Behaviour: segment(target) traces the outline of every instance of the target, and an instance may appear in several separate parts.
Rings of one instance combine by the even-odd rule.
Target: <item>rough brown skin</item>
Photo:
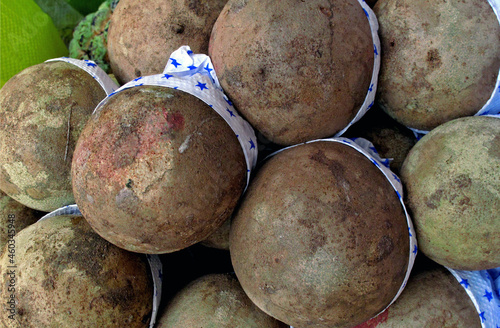
[[[73,160],[73,185],[76,202],[87,220],[100,235],[117,246],[136,252],[147,253],[163,253],[176,251],[203,240],[220,227],[231,214],[245,186],[246,178],[246,164],[242,149],[235,134],[221,116],[196,97],[178,90],[162,87],[141,86],[126,90],[111,97],[100,113],[90,119],[79,140]]]
[[[108,54],[112,70],[119,82],[123,84],[137,77],[161,73],[166,65],[171,53],[183,45],[188,45],[194,53],[208,53],[208,44],[212,27],[227,0],[150,0],[146,1],[120,0],[111,18],[108,37]]]
[[[44,215],[45,213],[26,207],[0,191],[0,227],[2,227],[2,231],[0,233],[0,250],[2,250],[10,238],[10,236],[20,231],[26,227],[34,223]]]
[[[500,25],[488,1],[476,0],[467,1],[453,0],[446,1],[414,0],[405,1],[395,0],[381,0],[376,3],[374,9],[379,22],[382,51],[377,100],[387,113],[405,126],[428,131],[449,120],[477,113],[491,96],[499,73],[500,63]]]
[[[289,327],[264,313],[248,298],[238,281],[232,274],[210,274],[197,279],[184,288],[170,301],[155,327],[160,328],[191,328],[195,327],[214,328],[285,328]]]
[[[373,69],[374,49],[368,21],[357,0],[341,1],[301,1],[291,0],[281,1],[229,0],[214,25],[209,45],[209,53],[221,84],[228,96],[246,119],[270,141],[284,146],[319,138],[331,136],[343,129],[353,119],[363,102],[369,87]]]
[[[43,220],[24,229],[16,235],[15,272],[16,320],[8,319],[9,311],[1,311],[0,322],[3,327],[30,328],[63,328],[86,327],[119,328],[125,327],[138,328],[148,328],[152,309],[153,288],[150,270],[145,258],[137,254],[123,250],[107,242],[96,234],[82,217],[61,216]],[[10,299],[8,267],[9,263],[8,251],[0,258],[1,280],[1,295],[4,300]]]
[[[413,132],[397,122],[388,115],[378,106],[374,106],[357,122],[350,127],[342,136],[349,138],[361,137],[371,141],[382,158],[392,159],[390,163],[390,168],[394,173],[399,174],[400,168],[408,153],[415,144],[417,140]]]
[[[231,222],[231,217],[223,223],[221,227],[201,242],[204,246],[214,248],[225,250],[229,250],[229,238]]]
[[[431,259],[445,266],[462,270],[482,270],[500,267],[500,222],[497,217],[500,212],[500,180],[499,176],[500,166],[500,118],[472,116],[453,120],[434,129],[421,139],[411,150],[402,166],[401,177],[406,189],[406,201],[411,212],[419,243],[419,249]]]
[[[436,327],[445,328],[480,328],[481,324],[479,316],[475,307],[467,293],[457,280],[444,266],[429,270],[423,271],[411,276],[406,287],[400,296],[386,311],[375,318],[353,328],[432,328]]]
[[[299,328],[330,328],[351,327],[367,320],[385,308],[397,293],[403,281],[407,269],[409,253],[409,239],[407,226],[401,203],[387,180],[375,165],[357,151],[345,145],[334,142],[315,142],[286,150],[272,157],[258,172],[246,193],[232,223],[230,238],[231,259],[237,276],[245,292],[259,308],[281,321]]]
[[[42,211],[49,212],[66,205],[74,203],[70,176],[72,154],[77,140],[85,124],[96,106],[106,95],[101,86],[88,73],[74,65],[63,62],[52,62],[40,64],[27,68],[9,80],[0,90],[0,189],[17,201],[28,207]]]

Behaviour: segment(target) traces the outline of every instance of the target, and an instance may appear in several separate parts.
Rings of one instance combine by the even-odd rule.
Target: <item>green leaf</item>
[[[54,24],[58,30],[61,37],[66,45],[68,45],[72,38],[72,34],[75,27],[84,17],[81,13],[74,8],[65,0],[34,0],[40,7],[43,11],[51,17]]]

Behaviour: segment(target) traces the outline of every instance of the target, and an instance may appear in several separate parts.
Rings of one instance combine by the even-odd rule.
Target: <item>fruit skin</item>
[[[233,274],[210,274],[197,279],[181,290],[169,303],[157,324],[156,328],[190,328],[194,327],[217,328],[284,328],[288,326],[267,315],[252,303]]]
[[[452,119],[476,114],[492,95],[499,72],[500,64],[500,24],[488,1],[477,0],[465,1],[453,0],[447,1],[413,0],[408,1],[392,0],[382,0],[377,2],[374,8],[380,27],[379,31],[382,50],[377,98],[380,105],[389,115],[407,127],[428,131]]]
[[[120,247],[136,252],[157,254],[171,252],[187,247],[204,239],[217,230],[231,214],[243,191],[246,183],[246,163],[241,146],[235,134],[221,116],[199,99],[182,91],[156,86],[141,86],[124,90],[112,96],[99,112],[90,119],[77,144],[73,159],[73,186],[76,202],[83,214],[95,230],[105,239]]]
[[[280,145],[290,145],[319,138],[330,137],[347,126],[357,113],[363,103],[370,86],[374,61],[374,47],[368,20],[357,0],[341,1],[255,1],[229,0],[213,27],[209,45],[209,54],[222,87],[241,114],[260,132],[269,140]]]
[[[59,216],[40,221],[20,231],[15,238],[15,274],[9,274],[10,256],[5,250],[0,260],[1,278],[0,296],[7,301],[14,294],[17,302],[15,320],[8,318],[9,311],[1,311],[0,322],[3,327],[30,328],[50,327],[57,328],[91,327],[114,328],[148,328],[152,310],[153,288],[149,267],[145,257],[117,248],[98,236],[87,223],[83,217],[67,216]],[[13,276],[15,280],[15,292],[9,291],[8,287]]]
[[[85,124],[96,106],[106,95],[105,91],[91,75],[74,65],[60,61],[39,64],[29,67],[10,79],[0,90],[0,189],[20,203],[31,208],[46,212],[74,203],[71,181],[71,160],[76,142]]]
[[[500,266],[500,223],[499,219],[500,207],[500,119],[492,117],[474,116],[452,120],[434,129],[417,142],[406,158],[401,170],[401,177],[406,190],[406,199],[415,227],[420,250],[435,262],[448,267],[461,270],[485,270]]]
[[[371,320],[353,328],[368,328],[372,327],[383,328],[430,328],[434,327],[447,328],[480,328],[481,324],[479,316],[474,305],[464,289],[453,275],[442,266],[434,267],[411,275],[407,285],[398,299],[384,312]]]
[[[12,235],[20,231],[24,228],[34,223],[44,215],[45,213],[26,207],[0,191],[0,226],[3,230],[0,234],[0,250],[2,250]]]
[[[108,36],[108,52],[111,68],[118,81],[123,84],[136,78],[136,77],[162,73],[168,61],[170,54],[182,46],[188,45],[195,54],[208,54],[208,43],[213,25],[227,0],[152,0],[146,1],[120,0],[111,18]]]
[[[403,208],[393,188],[377,167],[362,154],[350,147],[336,142],[322,141],[294,147],[279,153],[268,160],[257,173],[249,187],[233,220],[230,235],[230,250],[233,267],[243,288],[252,301],[265,312],[281,321],[296,327],[351,327],[367,320],[381,311],[390,303],[403,283],[409,260],[409,240],[408,229]]]

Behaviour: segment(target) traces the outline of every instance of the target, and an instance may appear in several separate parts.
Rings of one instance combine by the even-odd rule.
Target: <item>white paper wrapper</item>
[[[365,1],[366,0],[358,0],[368,20],[370,27],[372,36],[374,52],[374,63],[372,76],[369,89],[368,90],[364,102],[360,108],[357,114],[351,122],[343,129],[336,134],[335,133],[335,137],[341,136],[349,127],[361,119],[366,112],[374,105],[375,95],[376,93],[381,60],[380,55],[380,49],[381,49],[379,36],[378,34],[379,26],[378,21],[373,11]]]
[[[365,139],[361,138],[348,139],[348,138],[337,137],[337,138],[318,139],[278,150],[278,151],[268,156],[269,157],[273,156],[278,153],[287,149],[305,144],[322,141],[335,142],[341,143],[350,146],[358,151],[366,157],[383,173],[394,189],[403,208],[406,218],[409,234],[409,257],[408,268],[406,272],[405,278],[399,290],[393,299],[379,314],[389,307],[399,296],[406,286],[415,261],[416,256],[418,252],[417,241],[415,231],[410,217],[403,200],[403,187],[399,177],[390,170],[389,165],[389,160],[381,158],[377,153],[375,148],[371,142]]]
[[[63,61],[74,65],[82,69],[92,76],[102,87],[108,96],[117,89],[118,89],[118,85],[108,76],[106,72],[99,67],[96,63],[90,60],[80,60],[67,57],[61,57],[48,60],[45,62]]]
[[[153,282],[153,307],[151,319],[150,323],[149,328],[153,328],[155,325],[161,298],[162,286],[162,263],[157,255],[146,254],[150,268],[152,276]],[[82,216],[82,215],[77,205],[69,205],[60,208],[47,214],[42,217],[39,221],[54,217],[65,215],[73,215]]]
[[[250,124],[239,115],[231,102],[224,93],[217,78],[211,61],[209,57],[203,54],[195,54],[191,51],[189,46],[182,46],[171,54],[167,64],[162,74],[139,77],[127,83],[112,93],[97,106],[94,113],[97,113],[107,101],[111,97],[115,94],[126,89],[144,85],[159,86],[180,90],[188,93],[198,98],[206,103],[222,117],[232,129],[236,135],[243,150],[247,166],[247,186],[250,180],[251,170],[255,167],[257,160],[257,139],[254,131]]]
[[[500,70],[499,70],[497,78],[493,92],[488,100],[484,105],[474,116],[491,115],[500,114]],[[500,25],[500,0],[487,0],[494,12]],[[419,139],[429,132],[429,131],[415,129],[413,128],[408,128],[415,133],[415,136]]]
[[[476,308],[483,328],[500,328],[500,268],[477,271],[464,271],[447,268],[460,283],[470,297]]]

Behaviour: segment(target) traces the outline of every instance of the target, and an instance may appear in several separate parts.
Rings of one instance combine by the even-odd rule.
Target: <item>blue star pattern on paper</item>
[[[172,77],[174,76],[169,74],[165,74],[161,77],[164,78],[168,79],[167,80],[171,77]]]
[[[230,114],[230,117],[235,117],[235,116],[233,112],[234,111],[232,111],[227,108],[226,107],[226,111]]]
[[[94,63],[88,60],[84,60],[87,66],[91,67],[95,67],[98,66]]]
[[[415,244],[414,247],[413,254],[417,254],[418,250],[418,248]]]
[[[485,322],[486,321],[485,316],[485,311],[481,311],[483,312],[479,313],[479,317],[481,318],[481,322]]]
[[[485,290],[485,294],[482,296],[485,297],[490,303],[493,298],[493,296],[492,292],[488,292],[488,290]]]
[[[467,279],[463,279],[460,281],[460,285],[461,283],[466,289],[470,286]]]
[[[412,237],[413,236],[411,232],[411,228],[409,227],[408,226],[409,236]]]
[[[193,70],[197,69],[197,66],[191,65],[187,67],[191,70]]]
[[[204,83],[198,82],[195,86],[200,88],[200,90],[208,89],[208,87],[206,87],[206,83]]]
[[[231,106],[233,106],[232,102],[226,97],[224,97],[225,101]]]
[[[374,53],[377,57],[378,55],[378,51],[376,45],[374,45]]]
[[[138,81],[142,79],[144,77],[137,77],[137,78],[132,81]]]
[[[179,65],[180,66],[182,65],[178,62],[177,61],[175,58],[170,58],[170,59],[172,63],[172,65],[174,65],[176,69]]]
[[[254,143],[253,140],[249,140],[250,145],[250,149],[252,149],[256,148]]]
[[[213,69],[210,68],[208,63],[204,68],[209,74]]]

